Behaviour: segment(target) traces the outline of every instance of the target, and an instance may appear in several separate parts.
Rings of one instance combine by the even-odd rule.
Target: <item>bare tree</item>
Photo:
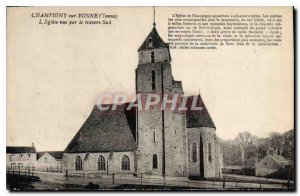
[[[245,161],[245,150],[247,146],[252,145],[255,143],[255,139],[258,137],[252,135],[250,132],[244,131],[246,132],[241,132],[235,137],[234,142],[237,145],[241,148],[241,158],[243,165]]]
[[[283,140],[284,140],[282,148],[282,155],[291,160],[294,160],[295,143],[294,131],[293,129],[288,131],[284,133],[283,134]]]
[[[281,152],[284,141],[283,139],[284,139],[282,135],[279,133],[275,132],[271,132],[269,135],[270,141],[270,147],[272,147],[273,148],[275,153],[277,154],[281,154],[279,153]]]

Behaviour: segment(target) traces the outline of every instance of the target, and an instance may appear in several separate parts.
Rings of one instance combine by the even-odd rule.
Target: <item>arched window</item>
[[[208,158],[211,163],[212,158],[211,153],[211,143],[209,143],[208,146]]]
[[[192,147],[192,160],[193,162],[197,162],[197,146],[196,142],[193,142]]]
[[[150,48],[152,48],[152,39],[149,39],[148,42]]]
[[[98,159],[98,170],[106,170],[105,162],[105,158],[104,157],[100,155]]]
[[[82,160],[80,156],[77,156],[75,159],[75,169],[79,171],[83,170],[82,169]]]
[[[128,156],[124,155],[123,154],[122,161],[122,170],[130,170],[130,161]]]
[[[153,156],[153,169],[157,169],[158,167],[158,163],[157,156],[155,153]]]
[[[154,51],[152,51],[151,54],[151,63],[154,63]]]

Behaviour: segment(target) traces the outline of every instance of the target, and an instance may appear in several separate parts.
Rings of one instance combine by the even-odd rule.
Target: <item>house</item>
[[[46,152],[38,152],[37,155],[36,170],[51,172],[61,172],[62,170],[62,163],[63,151],[48,151]]]
[[[69,175],[92,175],[104,173],[143,174],[166,176],[176,176],[189,177],[194,176],[203,178],[216,177],[222,177],[221,166],[222,168],[222,151],[216,133],[216,127],[207,109],[201,96],[184,96],[182,82],[174,80],[172,73],[171,58],[171,54],[169,48],[169,44],[165,43],[158,33],[154,22],[152,29],[138,50],[138,65],[135,71],[136,75],[136,95],[141,97],[141,101],[145,101],[149,95],[156,95],[161,98],[165,95],[169,97],[174,97],[174,95],[183,95],[179,102],[187,101],[187,110],[183,111],[175,111],[168,108],[161,110],[159,105],[152,106],[147,110],[143,109],[141,110],[134,108],[129,109],[127,107],[135,102],[130,102],[119,105],[114,111],[111,104],[105,105],[109,110],[100,110],[98,105],[94,106],[91,113],[85,122],[70,142],[64,151],[62,167],[64,171],[68,171]],[[193,110],[193,97],[197,97],[196,106],[201,108],[201,110]]]
[[[255,175],[258,176],[267,176],[271,174],[275,173],[282,169],[292,166],[292,162],[281,155],[279,154],[274,153],[274,151],[273,149],[269,149],[268,154],[260,161],[255,165]]]
[[[37,158],[36,151],[36,150],[33,143],[32,146],[7,146],[6,149],[6,167],[9,169],[15,169],[29,167],[35,167],[36,159]]]

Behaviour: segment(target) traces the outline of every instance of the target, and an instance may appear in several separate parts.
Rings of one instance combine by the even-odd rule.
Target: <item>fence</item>
[[[277,182],[273,182],[262,180],[251,181],[247,180],[238,180],[226,178],[218,179],[192,180],[188,178],[184,177],[168,177],[157,175],[151,175],[144,173],[137,174],[135,173],[100,173],[96,171],[87,173],[77,172],[79,173],[74,172],[70,175],[66,170],[65,176],[67,180],[71,181],[77,178],[84,179],[84,182],[88,181],[103,184],[128,185],[151,186],[176,187],[176,189],[196,189],[219,190],[271,190],[294,190],[294,183],[290,181],[283,183]]]
[[[35,167],[28,167],[18,166],[14,166],[12,167],[7,167],[6,169],[6,173],[10,175],[10,174],[15,175],[31,176],[34,176],[35,174]]]

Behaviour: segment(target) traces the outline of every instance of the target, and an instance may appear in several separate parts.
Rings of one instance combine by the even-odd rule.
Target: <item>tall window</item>
[[[153,156],[153,169],[157,169],[158,167],[158,163],[157,156],[155,153]]]
[[[98,170],[106,170],[105,163],[105,158],[104,157],[100,155],[98,159]]]
[[[211,153],[211,143],[209,143],[208,146],[208,158],[211,163],[212,158]]]
[[[157,134],[155,130],[153,131],[154,137],[154,141],[156,144],[157,140]]]
[[[155,70],[152,70],[151,73],[151,82],[152,90],[155,90],[156,86],[155,77]]]
[[[197,162],[197,144],[194,142],[192,145],[192,160],[193,162]]]
[[[83,170],[82,169],[82,160],[80,156],[77,156],[75,159],[75,169],[79,171]]]
[[[130,161],[128,157],[129,156],[124,155],[122,158],[122,170],[130,170]]]
[[[154,63],[154,58],[155,60],[154,55],[154,51],[152,51],[151,54],[151,63]]]

